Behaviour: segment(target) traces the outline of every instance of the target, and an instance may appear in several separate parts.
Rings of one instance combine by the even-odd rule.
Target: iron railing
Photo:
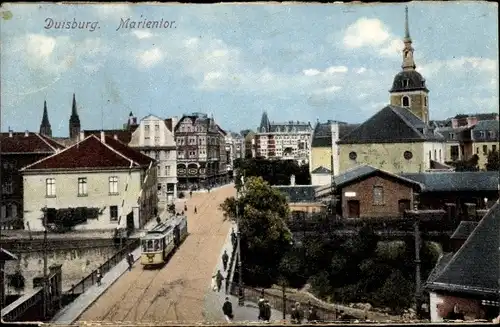
[[[87,276],[83,278],[80,282],[72,286],[68,291],[64,292],[66,294],[79,295],[85,292],[85,290],[89,288],[97,282],[97,272],[100,268],[101,276],[102,276],[108,272],[129,254],[133,250],[140,246],[140,239],[135,239],[124,245],[117,253],[116,253],[109,259],[98,268],[93,271]]]

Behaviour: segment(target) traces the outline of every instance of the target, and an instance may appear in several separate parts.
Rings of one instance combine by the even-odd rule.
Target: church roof
[[[331,174],[331,170],[322,166],[320,166],[318,167],[311,172],[311,174]]]
[[[500,203],[497,201],[481,220],[477,226],[459,250],[454,255],[438,276],[426,284],[426,288],[433,290],[465,293],[472,295],[479,295],[485,297],[490,296],[495,298],[498,294],[498,286],[500,253],[499,249],[500,241]]]
[[[389,92],[403,92],[421,90],[429,92],[426,86],[424,77],[418,72],[415,70],[408,70],[406,71],[402,71],[397,74],[394,78],[392,87]],[[405,80],[408,81],[406,84]]]
[[[338,144],[353,144],[358,143],[362,144],[383,143],[407,143],[414,142],[437,141],[443,140],[442,136],[433,132],[422,120],[408,110],[399,106],[388,105],[382,109],[358,127],[338,141]]]

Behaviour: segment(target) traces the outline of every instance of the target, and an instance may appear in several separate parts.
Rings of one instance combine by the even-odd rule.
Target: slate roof
[[[331,170],[325,167],[321,166],[318,167],[311,172],[311,174],[331,174]]]
[[[372,143],[398,143],[419,142],[443,140],[442,136],[434,133],[434,131],[421,120],[407,109],[398,106],[388,105],[382,109],[358,127],[338,141],[338,144],[350,144],[359,143],[363,144]]]
[[[55,170],[62,169],[98,169],[121,168],[135,167],[141,167],[148,166],[154,160],[131,148],[118,140],[116,140],[112,137],[106,136],[104,144],[94,135],[90,135],[83,140],[68,148],[60,152],[45,158],[23,168],[22,171],[31,171],[41,169]]]
[[[352,183],[366,178],[378,174],[388,176],[401,181],[404,183],[413,185],[421,188],[422,186],[419,182],[405,177],[396,175],[386,171],[367,165],[360,165],[335,176],[334,180],[338,188],[343,187]],[[331,185],[327,185],[325,186],[321,186],[317,188],[316,196],[324,196],[330,193]]]
[[[465,293],[467,294],[485,296],[498,296],[498,288],[500,251],[498,251],[500,243],[500,204],[497,200],[495,204],[481,220],[475,229],[464,243],[437,277],[426,285],[428,289]]]
[[[206,114],[198,112],[193,113],[189,114],[184,114],[178,122],[174,128],[174,132],[178,132],[179,127],[181,126],[181,122],[182,122],[187,119],[191,120],[193,124],[196,122],[200,125],[204,125],[207,127],[207,131],[210,132],[219,132],[220,127],[216,126],[214,119],[210,117]],[[211,129],[211,126],[213,126],[213,129]]]
[[[331,122],[321,123],[318,122],[315,127],[313,133],[311,146],[314,147],[332,147],[332,143]]]
[[[492,120],[496,119],[499,115],[498,113],[478,113],[474,114],[458,114],[454,117],[452,117],[456,119],[472,117],[477,119],[478,121],[485,120]]]
[[[395,76],[391,90],[388,92],[401,92],[419,90],[423,90],[428,91],[425,84],[425,80],[419,72],[415,70],[406,70],[400,72]],[[408,86],[404,88],[403,81],[408,79]]]
[[[297,185],[293,186],[272,186],[286,196],[289,203],[311,202],[315,202],[315,191],[316,187],[311,185]]]
[[[418,182],[424,185],[422,192],[441,192],[472,191],[496,191],[498,187],[499,177],[498,172],[492,171],[479,171],[477,172],[441,172],[419,173],[403,173],[401,176]]]
[[[476,123],[473,128],[474,131],[499,131],[500,128],[499,127],[500,121],[496,120],[481,120]]]
[[[455,142],[459,142],[459,141],[464,139],[464,132],[471,130],[474,127],[463,126],[456,128],[454,128],[450,126],[445,126],[447,127],[440,127],[436,128],[436,132],[443,136],[443,137],[446,141]]]
[[[466,240],[478,225],[478,222],[474,221],[461,221],[459,225],[456,229],[452,235],[450,239],[461,240]]]
[[[27,133],[13,132],[11,138],[9,133],[0,133],[1,141],[1,153],[53,153],[57,150],[65,149],[63,145],[48,137],[38,133],[28,132],[27,137],[26,134]]]
[[[130,143],[132,137],[133,131],[129,130],[118,129],[114,130],[103,130],[106,136],[113,137],[116,135],[118,139],[122,142],[127,144]],[[84,130],[83,133],[84,133],[84,137],[86,137],[90,135],[94,135],[99,138],[101,134],[101,130]]]
[[[440,256],[435,266],[431,271],[426,282],[429,283],[433,281],[439,276],[450,261],[453,257],[454,253],[450,252],[452,253],[446,253]]]

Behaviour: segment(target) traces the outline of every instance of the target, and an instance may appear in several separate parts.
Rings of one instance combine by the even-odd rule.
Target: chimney
[[[467,117],[467,127],[471,127],[477,124],[478,120],[476,117]]]
[[[80,133],[80,139],[79,140],[80,142],[84,140],[85,136],[85,134],[82,130]]]
[[[295,186],[295,175],[291,175],[290,180],[290,184],[291,186]]]
[[[13,136],[13,132],[9,127],[9,137],[12,138]]]
[[[25,132],[24,136],[27,137],[29,136],[29,131],[27,130],[25,130]]]
[[[117,134],[114,134],[114,139],[117,140],[118,140],[118,138]]]
[[[454,118],[452,120],[452,128],[456,128],[460,127],[457,125],[459,125],[458,123],[458,119]]]
[[[456,220],[456,205],[453,203],[447,203],[445,204],[446,208],[447,220],[450,224],[454,225]]]
[[[104,131],[101,130],[100,135],[100,139],[102,143],[105,143],[105,135]]]

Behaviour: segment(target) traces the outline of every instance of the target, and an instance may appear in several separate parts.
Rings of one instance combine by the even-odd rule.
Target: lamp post
[[[238,203],[240,191],[237,188],[236,199],[236,214],[237,236],[237,240],[238,272],[238,302],[239,306],[244,306],[244,296],[243,289],[242,274],[243,268],[242,270],[241,249],[241,232],[240,228],[239,207],[239,203]],[[241,178],[241,184],[240,189],[243,190],[244,184],[244,175]]]
[[[420,251],[421,246],[420,223],[420,219],[418,213],[418,205],[419,203],[418,198],[418,194],[415,194],[414,207],[414,230],[415,252],[415,303],[417,316],[420,316],[421,304],[421,268]]]
[[[48,271],[47,244],[47,206],[45,206],[44,211],[43,221],[44,223],[44,229],[43,252],[43,313],[44,315],[43,317],[45,320],[48,315]]]

